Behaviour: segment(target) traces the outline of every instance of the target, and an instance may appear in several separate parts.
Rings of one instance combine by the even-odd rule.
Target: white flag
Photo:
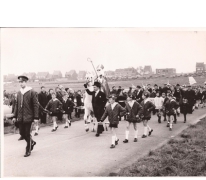
[[[190,85],[197,83],[196,82],[196,81],[193,77],[189,77],[189,81]]]

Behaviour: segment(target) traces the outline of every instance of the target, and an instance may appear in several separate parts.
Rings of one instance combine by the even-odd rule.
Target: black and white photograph
[[[147,27],[141,24],[137,26],[119,25],[116,20],[113,25],[85,24],[81,25],[49,26],[44,20],[43,25],[32,26],[32,24],[16,26],[0,25],[1,83],[1,113],[2,117],[1,132],[1,177],[8,178],[51,178],[127,177],[206,177],[206,38],[206,27],[168,27],[154,27],[152,23]],[[124,10],[119,18],[124,20]],[[80,18],[74,15],[72,19],[76,19],[76,23]],[[116,12],[112,8],[108,8],[112,12]],[[98,8],[92,10],[96,13]],[[80,12],[83,19],[84,13]],[[39,8],[44,12],[43,7]],[[69,11],[73,8],[69,6]],[[85,15],[85,19],[90,16]],[[92,14],[92,19],[96,14]],[[101,17],[98,22],[102,22]]]
[[[2,35],[2,49],[4,92],[4,177],[79,177],[102,176],[194,176],[205,175],[201,173],[205,166],[205,161],[206,93],[206,31],[141,31],[137,28],[5,28],[0,30]]]

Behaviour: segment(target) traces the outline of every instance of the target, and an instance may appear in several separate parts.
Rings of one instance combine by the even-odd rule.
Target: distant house
[[[105,76],[108,77],[114,77],[115,75],[115,71],[105,71]]]
[[[34,72],[31,72],[27,73],[23,73],[23,75],[27,76],[29,79],[29,81],[35,81],[36,79],[36,73]]]
[[[65,73],[65,77],[69,79],[70,80],[77,80],[78,75],[77,74],[75,70],[70,70],[70,71]]]
[[[115,72],[115,76],[118,77],[130,77],[138,75],[137,74],[137,70],[134,68],[126,68],[122,69],[116,69]]]
[[[61,71],[54,71],[52,75],[52,76],[54,79],[58,78],[62,78],[62,74]]]
[[[86,75],[86,71],[79,71],[77,79],[80,80],[85,80]]]
[[[7,81],[11,81],[12,82],[17,80],[17,76],[16,76],[13,74],[8,74],[7,79]]]
[[[176,69],[174,68],[165,68],[161,69],[156,69],[156,74],[163,75],[172,75],[176,74]]]
[[[50,78],[50,76],[49,72],[38,72],[36,76],[37,79],[41,80],[45,80]]]
[[[150,66],[145,66],[143,70],[143,74],[148,75],[152,74],[152,67]]]
[[[204,62],[200,62],[202,63],[196,63],[196,73],[200,73],[205,72],[205,66]]]

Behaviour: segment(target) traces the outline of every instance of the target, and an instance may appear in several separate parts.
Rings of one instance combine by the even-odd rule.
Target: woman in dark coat
[[[148,99],[150,95],[149,94],[148,92],[144,92],[142,97],[143,99],[143,100],[140,105],[142,106],[141,115],[142,121],[143,119],[144,131],[144,135],[143,133],[142,138],[146,138],[147,137],[147,133],[149,137],[153,131],[148,124],[148,122],[151,118],[151,111],[155,109],[155,105]],[[148,132],[149,129],[149,134]]]
[[[124,141],[122,142],[127,143],[128,143],[129,131],[130,125],[132,122],[134,127],[135,133],[134,138],[134,142],[137,142],[137,136],[138,132],[137,127],[137,123],[140,122],[140,115],[142,108],[140,104],[134,100],[136,98],[130,94],[129,96],[128,94],[125,110],[126,108],[127,116],[127,120],[126,120],[127,122],[126,131],[125,133],[126,137]]]

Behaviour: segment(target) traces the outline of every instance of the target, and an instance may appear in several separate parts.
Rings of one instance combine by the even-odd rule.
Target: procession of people
[[[93,110],[91,116],[96,119],[96,137],[99,137],[105,131],[104,121],[107,117],[112,136],[112,143],[110,148],[114,148],[118,145],[119,139],[116,132],[119,124],[123,120],[127,121],[125,129],[125,138],[123,143],[128,143],[129,141],[130,125],[132,124],[134,128],[134,142],[138,142],[138,128],[144,128],[143,138],[150,136],[155,129],[149,126],[149,122],[152,116],[157,115],[157,123],[162,123],[162,121],[167,121],[167,126],[171,132],[174,126],[172,125],[178,123],[178,117],[183,113],[185,124],[187,121],[187,114],[192,114],[195,109],[206,107],[206,82],[203,86],[179,85],[181,84],[172,85],[166,82],[163,87],[156,85],[158,84],[142,86],[138,85],[135,88],[130,86],[128,91],[120,86],[117,89],[114,85],[111,91],[107,92],[104,92],[106,88],[103,88],[101,82],[98,80],[94,82],[93,87],[94,91],[90,91],[87,87],[87,83],[84,84],[85,92],[83,93],[88,93],[92,98],[91,102]],[[36,144],[31,135],[33,124],[35,127],[34,137],[38,135],[41,124],[46,124],[48,119],[52,121],[53,125],[52,132],[58,131],[58,121],[64,122],[65,124],[64,128],[69,128],[71,125],[72,113],[75,108],[75,117],[80,119],[80,114],[83,106],[82,95],[82,91],[78,90],[76,94],[69,87],[65,88],[61,85],[54,90],[50,88],[48,94],[45,90],[46,87],[42,86],[40,93],[35,92],[32,88],[27,86],[28,77],[24,76],[19,76],[20,92],[15,93],[9,104],[8,95],[4,91],[5,102],[13,107],[12,113],[14,114],[13,121],[18,129],[19,127],[20,136],[19,140],[26,140],[26,151],[24,157],[28,157]],[[144,124],[141,126],[138,124],[140,123]]]

